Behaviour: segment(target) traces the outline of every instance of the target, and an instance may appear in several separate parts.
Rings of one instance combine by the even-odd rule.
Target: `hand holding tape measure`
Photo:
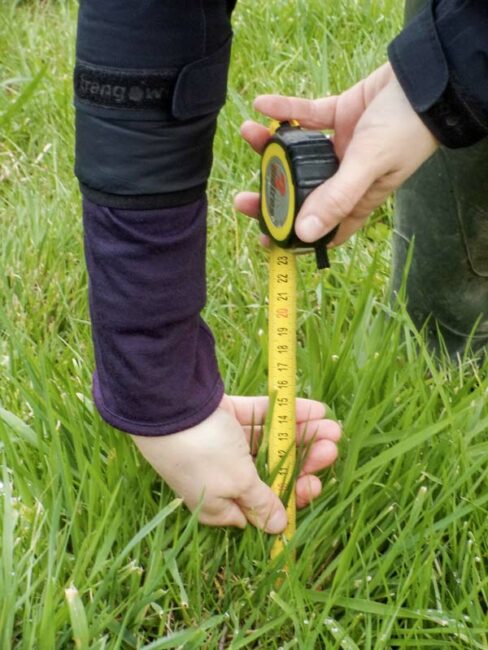
[[[295,477],[296,455],[295,437],[296,425],[295,405],[296,389],[296,268],[295,253],[314,249],[318,268],[328,267],[327,244],[335,234],[335,230],[313,244],[303,243],[295,234],[295,219],[306,197],[317,187],[334,174],[338,166],[332,142],[321,132],[304,130],[296,123],[275,123],[271,128],[272,135],[263,152],[261,161],[260,224],[261,230],[271,238],[269,277],[268,390],[273,407],[270,427],[268,460],[269,469],[273,478],[272,489],[286,502],[288,525],[283,535],[275,541],[272,552],[272,558],[281,553],[286,542],[290,540],[296,530]]]

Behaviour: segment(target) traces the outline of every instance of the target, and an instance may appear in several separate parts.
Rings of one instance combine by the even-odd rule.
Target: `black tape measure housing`
[[[329,267],[326,244],[333,238],[337,228],[313,244],[303,242],[297,237],[294,227],[296,217],[305,199],[312,191],[335,173],[338,168],[338,162],[331,140],[321,132],[306,130],[288,123],[282,123],[268,142],[262,156],[261,171],[261,205],[259,221],[261,230],[281,247],[286,248],[308,249],[315,248],[318,268]]]

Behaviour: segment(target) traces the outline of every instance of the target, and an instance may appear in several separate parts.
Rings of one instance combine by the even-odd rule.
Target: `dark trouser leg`
[[[439,329],[451,355],[462,353],[472,330],[476,326],[472,343],[474,349],[480,349],[488,343],[488,142],[485,140],[472,147],[455,151],[442,148],[413,175],[397,193],[395,223],[393,239],[393,269],[392,284],[394,292],[398,290],[402,280],[409,244],[414,239],[413,255],[406,286],[407,309],[419,329],[428,319],[427,335],[432,346],[438,347],[437,327]],[[406,0],[406,20],[426,3],[422,0]]]

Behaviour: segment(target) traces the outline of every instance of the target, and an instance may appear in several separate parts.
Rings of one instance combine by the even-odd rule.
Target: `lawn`
[[[332,270],[318,273],[312,259],[299,258],[298,393],[325,401],[344,427],[340,461],[323,475],[324,491],[311,508],[301,512],[293,545],[298,557],[281,585],[276,580],[280,566],[268,561],[272,539],[250,527],[243,531],[203,528],[138,455],[127,437],[101,422],[90,397],[92,359],[78,187],[73,175],[73,116],[71,86],[77,2],[65,0],[27,1],[1,0],[0,19],[0,650],[69,648],[92,649],[226,648],[359,650],[403,648],[488,649],[488,452],[487,367],[467,357],[456,364],[433,360],[402,307],[391,308],[388,298],[392,202],[380,210],[351,242],[332,253]],[[211,184],[206,317],[217,337],[220,367],[229,393],[254,394],[266,391],[266,254],[257,244],[257,226],[232,211],[232,197],[238,189],[258,187],[258,160],[238,137],[239,123],[253,115],[252,100],[260,92],[284,92],[309,97],[344,89],[385,60],[385,47],[402,23],[401,3],[390,0],[240,0],[235,16],[235,40],[228,102],[220,118]]]

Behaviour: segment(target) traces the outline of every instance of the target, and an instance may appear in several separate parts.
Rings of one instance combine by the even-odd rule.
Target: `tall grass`
[[[299,393],[326,401],[345,427],[339,463],[323,475],[324,494],[300,516],[295,540],[297,560],[281,587],[275,582],[280,566],[268,561],[272,539],[250,527],[243,532],[202,528],[136,453],[125,436],[105,425],[94,411],[90,396],[91,351],[78,193],[73,176],[73,119],[71,91],[76,2],[19,2],[5,0],[0,5],[0,465],[0,649],[105,648],[266,648],[388,649],[392,648],[487,649],[488,427],[486,368],[467,357],[457,365],[434,361],[400,305],[393,310],[388,303],[390,205],[379,211],[355,240],[333,253],[333,270],[317,273],[311,259],[299,259]],[[206,316],[218,339],[220,366],[229,391],[251,394],[266,390],[266,255],[256,244],[256,225],[232,214],[231,199],[237,189],[257,186],[257,160],[238,137],[238,124],[252,113],[251,102],[256,93],[275,91],[311,96],[343,89],[384,61],[386,44],[400,27],[401,6],[391,0],[277,0],[260,3],[241,0],[235,16],[235,41],[229,101],[221,117],[211,184],[208,265],[209,295]]]

